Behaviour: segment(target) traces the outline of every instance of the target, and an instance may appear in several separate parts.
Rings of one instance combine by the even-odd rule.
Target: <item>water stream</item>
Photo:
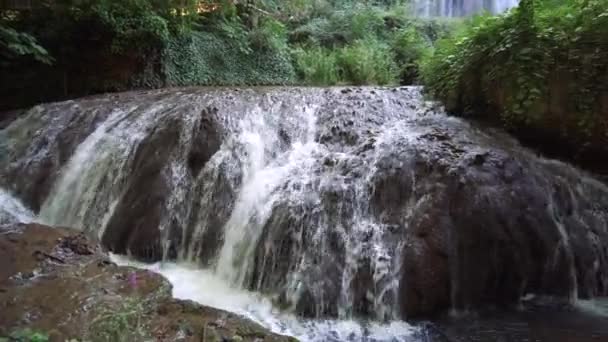
[[[173,283],[175,296],[244,315],[276,332],[295,336],[305,341],[425,341],[424,330],[403,321],[426,306],[466,311],[484,303],[485,297],[517,299],[540,292],[571,300],[608,295],[608,259],[602,246],[608,231],[608,187],[589,175],[566,164],[540,158],[503,133],[485,129],[446,115],[424,99],[419,88],[398,88],[345,88],[175,89],[97,97],[36,107],[1,132],[8,138],[6,167],[1,170],[0,223],[37,220],[46,224],[76,227],[98,236],[110,251],[151,262],[143,264],[114,254],[115,261],[160,272]],[[583,303],[587,311],[600,312],[603,305]],[[18,198],[41,210],[29,211]]]
[[[35,214],[25,207],[21,202],[21,201],[5,190],[0,187],[0,225],[8,224],[16,222],[20,222],[27,223],[33,221],[35,217]]]
[[[436,16],[441,17],[454,17],[467,16],[484,11],[497,14],[505,11],[516,6],[519,2],[519,0],[414,0],[414,6],[415,12],[419,15],[427,17],[432,17]]]
[[[173,284],[173,294],[175,298],[193,300],[204,305],[239,314],[277,333],[295,337],[302,342],[324,342],[355,341],[382,342],[407,342],[420,341],[419,336],[421,332],[419,328],[402,321],[396,321],[383,324],[375,322],[366,322],[351,320],[310,320],[299,318],[291,313],[280,310],[273,306],[270,299],[254,292],[245,291],[230,285],[221,277],[211,270],[201,269],[196,265],[185,263],[166,263],[144,264],[122,256],[112,255],[112,260],[120,265],[132,266],[147,269],[162,274]]]

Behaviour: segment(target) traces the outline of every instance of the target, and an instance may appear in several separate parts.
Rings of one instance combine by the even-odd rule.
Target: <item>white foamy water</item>
[[[295,337],[303,342],[349,341],[400,342],[408,342],[417,340],[414,336],[418,329],[402,321],[398,321],[382,324],[375,322],[368,323],[351,320],[308,320],[299,318],[289,313],[282,312],[273,306],[270,300],[256,293],[234,288],[212,271],[199,268],[195,265],[168,263],[145,264],[133,261],[123,256],[111,255],[112,260],[120,265],[132,266],[149,270],[159,273],[166,277],[173,286],[173,297],[180,299],[192,300],[204,305],[238,314],[251,320],[276,333]]]
[[[27,223],[33,221],[35,215],[28,209],[17,199],[8,192],[0,188],[0,224],[6,224],[14,222],[22,222]]]
[[[413,2],[415,12],[419,15],[427,17],[439,16],[440,17],[451,17],[466,16],[485,11],[496,14],[503,12],[518,5],[519,0],[441,0],[416,0]]]
[[[608,297],[601,298],[596,298],[592,300],[576,300],[575,305],[579,310],[599,316],[608,317]]]

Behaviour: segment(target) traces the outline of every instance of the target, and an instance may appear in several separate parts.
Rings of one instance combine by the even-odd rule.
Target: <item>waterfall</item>
[[[96,234],[110,251],[153,262],[164,260],[182,277],[182,265],[195,266],[207,282],[229,284],[231,291],[254,291],[285,311],[309,318],[347,320],[359,318],[385,323],[447,307],[468,310],[492,297],[511,302],[532,293],[589,298],[608,294],[608,271],[605,245],[608,234],[608,187],[589,175],[566,164],[539,158],[503,133],[479,129],[474,125],[448,116],[425,100],[418,87],[394,88],[339,88],[177,89],[110,95],[36,107],[2,132],[8,139],[6,165],[0,172],[0,184],[31,205],[42,188],[30,185],[50,183],[39,212],[40,220],[53,225],[69,225]],[[19,207],[2,191],[0,201],[20,218],[28,210]],[[90,107],[100,111],[97,120],[87,120]]]
[[[517,6],[519,0],[415,0],[414,5],[415,13],[421,16],[428,17],[451,17],[468,16],[483,11],[487,11],[495,14],[502,13],[511,8]]]
[[[0,187],[0,226],[5,225],[16,222],[32,222],[35,216],[29,209],[25,208],[21,202],[16,198],[6,191]]]

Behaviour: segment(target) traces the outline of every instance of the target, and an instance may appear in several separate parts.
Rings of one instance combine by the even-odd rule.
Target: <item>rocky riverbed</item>
[[[237,315],[203,306],[191,301],[173,299],[171,295],[172,284],[160,274],[130,267],[117,266],[102,251],[101,247],[78,231],[60,228],[53,228],[37,224],[14,224],[2,226],[0,232],[0,338],[28,330],[47,336],[50,341],[182,341],[202,341],[213,342],[228,341],[287,342],[295,339],[277,335]]]

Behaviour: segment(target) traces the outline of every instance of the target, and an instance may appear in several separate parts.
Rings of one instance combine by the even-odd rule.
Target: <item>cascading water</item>
[[[414,8],[416,13],[421,16],[430,17],[438,16],[439,17],[453,17],[466,16],[485,11],[496,14],[503,12],[518,5],[519,0],[414,0]]]
[[[589,298],[608,294],[608,257],[603,246],[608,240],[608,187],[566,164],[540,159],[503,134],[481,130],[461,120],[447,117],[424,101],[418,88],[297,88],[261,89],[241,90],[219,89],[185,89],[123,94],[51,105],[61,116],[38,106],[2,132],[10,143],[0,184],[35,207],[36,194],[44,194],[38,218],[47,224],[74,226],[98,235],[111,251],[149,261],[167,263],[150,265],[173,281],[175,295],[238,312],[278,331],[307,340],[332,340],[409,341],[417,330],[396,320],[449,307],[465,310],[484,304],[488,297],[512,302],[532,293]],[[23,178],[50,187],[31,187]],[[350,319],[361,319],[377,323],[355,324]],[[95,120],[84,120],[93,109]],[[29,146],[21,141],[27,135]]]
[[[20,201],[6,191],[0,188],[0,226],[5,225],[16,222],[23,222],[25,223],[33,221],[35,216],[30,210],[24,207]]]

